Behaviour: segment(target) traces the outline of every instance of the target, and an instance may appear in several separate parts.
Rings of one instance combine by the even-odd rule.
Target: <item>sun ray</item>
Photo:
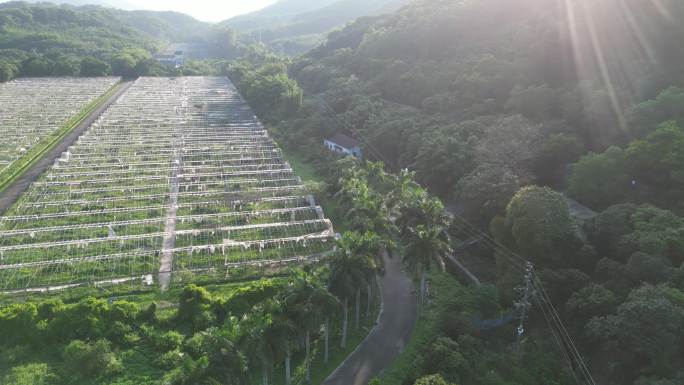
[[[622,13],[625,17],[630,28],[638,40],[639,46],[651,64],[657,64],[657,59],[654,51],[651,44],[648,40],[643,30],[637,21],[632,10],[627,3],[622,2],[618,2],[621,8]]]
[[[627,130],[627,125],[625,116],[616,92],[614,84],[609,71],[603,49],[597,33],[595,20],[592,13],[586,9],[586,5],[582,3],[583,10],[586,17],[584,19],[589,35],[592,49],[600,71],[600,75],[604,86],[608,94],[613,112],[617,120],[618,125],[623,132]]]
[[[662,0],[650,0],[653,4],[656,10],[666,19],[671,22],[674,22],[674,19],[669,10],[668,7],[663,4]]]
[[[577,28],[577,20],[574,7],[570,0],[563,0],[565,7],[565,12],[567,16],[567,26],[569,30],[570,34],[571,43],[572,49],[572,53],[578,75],[582,75],[580,74],[583,73],[584,61],[582,55],[582,51],[583,50],[579,49],[580,44],[580,40],[579,35]]]

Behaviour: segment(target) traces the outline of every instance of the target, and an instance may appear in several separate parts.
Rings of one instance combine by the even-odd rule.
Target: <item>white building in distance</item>
[[[334,152],[341,154],[354,156],[360,158],[362,157],[362,151],[360,145],[358,141],[344,134],[338,133],[332,137],[324,140],[324,144],[327,149]]]

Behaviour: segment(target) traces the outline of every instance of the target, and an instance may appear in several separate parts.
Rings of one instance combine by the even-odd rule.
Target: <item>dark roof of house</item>
[[[356,147],[360,146],[359,145],[358,141],[346,135],[339,133],[328,139],[325,139],[330,142],[334,143],[342,147],[350,149]]]

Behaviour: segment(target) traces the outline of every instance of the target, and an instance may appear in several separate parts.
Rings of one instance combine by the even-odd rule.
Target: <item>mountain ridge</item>
[[[134,4],[125,0],[60,0],[52,2],[45,1],[39,0],[22,0],[25,2],[33,4],[47,3],[51,3],[57,5],[86,6],[91,5],[100,6],[104,7],[130,11],[139,10],[145,10],[145,8]]]
[[[412,0],[326,0],[315,3],[309,0],[281,0],[272,5],[251,13],[239,16],[220,22],[219,25],[231,28],[247,36],[247,40],[264,42],[276,51],[287,54],[301,54],[324,42],[328,33],[335,29],[340,28],[360,17],[371,16],[394,11]]]

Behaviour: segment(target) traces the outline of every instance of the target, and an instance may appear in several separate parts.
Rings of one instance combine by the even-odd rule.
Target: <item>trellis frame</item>
[[[244,266],[261,266],[321,259],[333,248],[333,226],[307,192],[266,131],[227,78],[213,77],[140,78],[68,149],[5,217],[0,218],[0,291],[66,288],[75,285],[139,281],[150,283],[150,276],[160,276],[162,286],[170,284],[169,272],[227,271]]]

